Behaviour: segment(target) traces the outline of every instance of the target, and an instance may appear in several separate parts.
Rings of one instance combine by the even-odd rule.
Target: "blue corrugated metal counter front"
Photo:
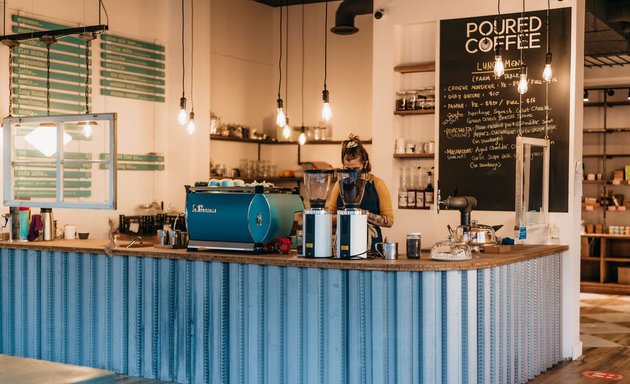
[[[100,368],[128,375],[190,383],[524,383],[560,360],[560,255],[553,255],[487,269],[460,271],[392,272],[304,268],[92,254],[1,248],[0,253],[0,353]]]

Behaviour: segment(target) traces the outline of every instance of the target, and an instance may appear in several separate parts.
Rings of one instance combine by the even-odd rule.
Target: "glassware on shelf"
[[[406,106],[406,92],[398,91],[400,92],[396,92],[396,110],[398,111],[402,111],[407,109]]]

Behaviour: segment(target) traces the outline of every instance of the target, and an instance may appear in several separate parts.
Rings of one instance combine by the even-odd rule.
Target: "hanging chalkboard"
[[[550,10],[550,49],[552,53],[553,80],[547,85],[542,76],[547,49],[546,11],[530,12],[497,16],[444,20],[440,23],[440,84],[439,113],[440,129],[439,182],[443,196],[456,194],[476,196],[478,203],[477,210],[514,211],[515,189],[515,141],[520,129],[523,136],[541,138],[545,136],[546,107],[546,94],[548,89],[549,118],[547,122],[549,137],[552,141],[550,164],[550,194],[549,209],[553,212],[566,212],[568,208],[570,75],[571,63],[571,8]],[[523,47],[523,63],[527,65],[529,84],[528,92],[521,96],[517,91],[521,63],[519,47]],[[505,74],[499,79],[493,74],[496,42],[503,43],[502,55],[505,65]]]

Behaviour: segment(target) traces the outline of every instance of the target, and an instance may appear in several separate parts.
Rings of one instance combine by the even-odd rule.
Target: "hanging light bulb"
[[[589,94],[588,90],[584,90],[583,99],[584,102],[588,102],[589,100]]]
[[[92,137],[93,133],[93,126],[95,126],[98,124],[94,121],[82,121],[77,124],[78,127],[82,129],[82,133],[85,138],[89,138]]]
[[[500,77],[504,74],[505,69],[501,54],[501,45],[497,43],[495,51],[495,59],[494,72],[495,76]]]
[[[277,108],[276,125],[279,127],[284,127],[287,123],[286,116],[283,107],[283,101],[280,97],[277,100]]]
[[[291,127],[290,127],[288,119],[286,119],[286,123],[283,128],[282,134],[285,139],[289,139],[291,135],[291,131],[292,131]]]
[[[528,90],[527,68],[527,66],[526,65],[522,65],[521,68],[520,79],[518,85],[518,92],[521,94],[525,94]]]
[[[547,52],[545,61],[545,65],[542,76],[545,81],[550,82],[552,79],[552,70],[551,66],[552,58],[552,54],[549,52]]]
[[[305,132],[305,128],[303,125],[300,130],[300,134],[298,140],[299,145],[303,145],[305,144],[307,139],[306,136]]]
[[[186,129],[188,134],[191,135],[196,131],[196,127],[194,119],[194,113],[192,110],[190,113],[190,118],[189,116],[187,127]]]
[[[188,115],[186,111],[186,99],[183,95],[180,99],[180,108],[178,116],[178,124],[182,126],[185,125],[188,121]]]
[[[325,89],[322,93],[322,102],[323,100],[322,109],[322,114],[321,116],[323,121],[328,122],[332,119],[332,112],[329,101],[329,91]]]
[[[627,99],[630,100],[630,90],[629,88],[628,93]]]

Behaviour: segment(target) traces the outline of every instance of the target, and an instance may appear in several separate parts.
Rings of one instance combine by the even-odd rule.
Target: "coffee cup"
[[[65,225],[64,228],[64,239],[69,240],[73,240],[75,239],[76,231],[76,226],[72,225]]]
[[[380,242],[375,244],[375,248],[378,254],[386,260],[396,260],[398,253],[398,242]]]

